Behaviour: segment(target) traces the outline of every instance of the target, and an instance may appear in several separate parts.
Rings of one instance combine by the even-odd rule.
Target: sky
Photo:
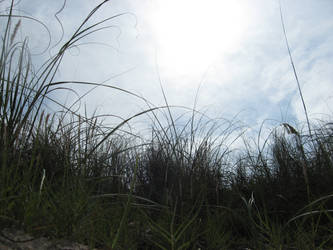
[[[105,23],[108,28],[99,31],[81,40],[79,45],[70,49],[64,58],[56,79],[61,80],[89,81],[97,83],[104,83],[124,89],[143,97],[156,106],[164,106],[165,102],[160,85],[161,83],[169,105],[195,108],[212,118],[238,119],[249,127],[257,130],[265,120],[276,125],[283,122],[294,124],[304,124],[305,116],[287,49],[281,23],[278,0],[235,0],[231,1],[215,0],[111,0],[95,13],[89,24],[120,14]],[[292,55],[310,120],[315,122],[319,119],[330,120],[333,109],[333,0],[281,0],[285,27]],[[103,1],[91,0],[69,0],[62,11],[56,15],[65,3],[61,0],[21,0],[15,7],[16,13],[33,17],[47,26],[50,33],[50,40],[47,30],[39,22],[24,19],[19,32],[20,38],[29,37],[30,50],[37,65],[54,53],[71,35],[93,8]],[[81,112],[85,107],[88,113],[111,114],[126,118],[148,108],[145,102],[137,98],[116,90],[99,87],[91,91],[81,102]],[[70,105],[75,95],[70,91],[55,92],[53,97]],[[77,94],[82,95],[92,87],[72,85]],[[188,110],[180,108],[171,108],[176,116]],[[1,11],[9,4],[2,0],[0,4]],[[60,108],[49,104],[54,111]],[[41,54],[44,49],[48,49],[47,53]]]

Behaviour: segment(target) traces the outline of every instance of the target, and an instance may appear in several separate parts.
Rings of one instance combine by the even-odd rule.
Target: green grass
[[[244,149],[235,152],[226,144],[236,131],[242,136],[241,131],[233,121],[216,122],[191,109],[185,110],[182,116],[174,117],[171,106],[159,107],[152,106],[147,100],[147,110],[127,118],[115,127],[105,128],[99,115],[91,117],[83,116],[63,105],[63,112],[49,114],[43,105],[46,101],[53,101],[50,94],[66,87],[68,83],[99,85],[95,83],[79,82],[54,82],[54,77],[64,54],[82,38],[100,28],[98,24],[87,27],[87,21],[102,4],[96,7],[69,40],[65,42],[57,54],[36,71],[31,63],[27,40],[16,42],[15,36],[20,24],[11,12],[5,16],[7,24],[1,35],[0,82],[0,228],[14,226],[38,236],[42,235],[57,238],[66,238],[87,244],[91,247],[102,247],[108,249],[238,249],[247,247],[253,249],[331,249],[333,245],[333,131],[329,121],[311,125],[311,134],[301,131],[286,123],[276,127],[265,141],[264,147],[252,146],[244,139]],[[141,143],[137,136],[122,128],[134,118],[148,114],[152,122],[151,138]],[[116,89],[138,98],[135,94],[112,86],[100,85],[99,87]],[[167,117],[168,125],[158,119],[160,112]],[[186,120],[185,125],[177,126],[177,119]]]

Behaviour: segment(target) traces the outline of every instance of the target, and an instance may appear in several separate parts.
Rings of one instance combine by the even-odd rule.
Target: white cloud
[[[99,32],[83,41],[104,43],[110,45],[90,44],[81,46],[79,51],[75,47],[65,58],[59,72],[59,79],[101,82],[115,75],[108,83],[124,89],[138,93],[157,105],[163,105],[164,101],[159,85],[158,66],[160,71],[160,76],[170,105],[181,105],[192,107],[197,88],[201,80],[204,79],[199,92],[198,109],[208,108],[207,113],[213,116],[220,116],[232,117],[240,111],[245,123],[260,125],[263,119],[270,118],[278,120],[297,118],[304,121],[304,116],[283,36],[279,13],[278,2],[263,0],[244,1],[249,6],[248,13],[251,18],[237,48],[218,53],[212,62],[190,74],[180,73],[172,74],[156,63],[155,53],[156,49],[148,12],[154,10],[153,1],[118,0],[108,2],[89,23],[124,12],[132,12],[107,23],[117,27]],[[292,53],[308,109],[312,115],[331,112],[333,87],[332,77],[333,59],[333,17],[333,3],[329,0],[296,0],[294,1],[282,1],[284,18]],[[103,113],[115,114],[127,117],[145,107],[143,102],[110,89],[99,88],[93,91],[85,101],[90,110],[98,109]],[[60,38],[61,31],[54,15],[61,7],[62,1],[43,0],[37,1],[35,5],[31,5],[31,1],[22,0],[17,10],[26,11],[46,24],[51,31],[53,44]],[[73,1],[67,1],[66,9],[58,15],[65,29],[65,40],[75,30],[93,7],[101,1]],[[29,35],[33,49],[37,46],[46,46],[46,33],[41,26],[30,21],[24,21],[22,36]],[[83,88],[76,87],[77,91],[83,93]],[[194,53],[192,60],[200,60]],[[66,98],[62,91],[60,99]],[[178,8],[176,2],[174,8]]]

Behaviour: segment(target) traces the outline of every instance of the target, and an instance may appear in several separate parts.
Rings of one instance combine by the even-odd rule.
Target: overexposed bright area
[[[235,50],[239,44],[250,18],[248,14],[249,7],[244,1],[204,0],[184,0],[180,1],[174,0],[158,0],[151,3],[153,4],[149,19],[156,45],[156,52],[157,62],[161,70],[166,71],[166,74],[178,74],[183,75],[201,72],[209,67],[219,55]]]

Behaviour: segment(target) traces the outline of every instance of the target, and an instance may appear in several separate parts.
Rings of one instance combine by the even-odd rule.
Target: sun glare
[[[235,49],[241,38],[242,31],[244,31],[246,22],[246,8],[241,1],[234,0],[157,0],[151,18],[151,23],[156,43],[158,63],[160,68],[167,71],[172,74],[190,74],[205,70],[221,53]]]

